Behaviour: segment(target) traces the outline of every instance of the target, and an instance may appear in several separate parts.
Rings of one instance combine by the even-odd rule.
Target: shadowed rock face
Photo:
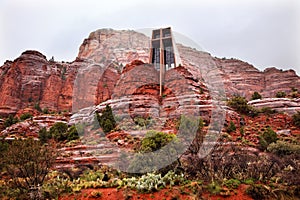
[[[158,97],[158,75],[151,66],[141,64],[148,63],[149,47],[149,38],[143,34],[132,31],[117,31],[109,29],[102,29],[91,33],[84,41],[80,47],[77,59],[70,63],[48,61],[44,55],[36,51],[27,51],[14,61],[7,61],[0,69],[0,115],[5,116],[16,113],[21,109],[39,104],[42,109],[47,108],[54,111],[71,110],[76,101],[78,109],[99,104],[99,108],[108,103],[114,103],[116,107],[129,106],[130,110],[144,115],[148,112],[156,112],[155,116],[171,117],[188,110],[198,109],[203,110],[204,115],[210,110],[212,93],[223,92],[217,90],[218,86],[224,85],[226,96],[237,94],[250,98],[254,91],[261,93],[263,97],[274,97],[278,91],[290,92],[292,87],[300,89],[300,79],[293,70],[284,71],[273,68],[266,69],[262,72],[251,65],[242,61],[234,59],[223,59],[215,58],[205,52],[200,52],[182,45],[176,45],[182,61],[182,66],[166,72],[166,82],[164,86],[164,98]],[[128,102],[124,99],[126,95],[130,95],[136,103]],[[98,70],[100,75],[96,76],[93,72],[94,69]],[[74,92],[81,95],[73,100]],[[208,84],[215,84],[213,90]],[[91,79],[91,82],[84,82],[85,79]],[[79,81],[82,85],[77,85],[75,80]],[[186,104],[191,106],[182,106]]]

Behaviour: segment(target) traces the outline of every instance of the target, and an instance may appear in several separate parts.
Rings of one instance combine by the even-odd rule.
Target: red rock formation
[[[144,62],[148,62],[149,58],[149,47],[150,41],[148,37],[141,33],[136,32],[132,31],[120,31],[109,29],[101,29],[90,33],[89,37],[85,39],[83,43],[80,47],[78,57],[91,60],[97,63],[101,63],[105,66],[109,65],[110,63],[115,62],[125,65],[136,59],[142,60]]]
[[[112,95],[117,82],[120,78],[121,73],[115,67],[116,64],[113,63],[105,70],[100,78],[99,82],[98,82],[96,98],[97,98],[96,103],[97,104],[98,104],[107,100],[111,99],[111,95]]]
[[[37,103],[42,109],[47,108],[54,111],[65,110],[71,110],[72,106],[73,84],[79,67],[86,65],[84,62],[62,63],[48,61],[44,55],[36,51],[26,51],[18,58],[12,62],[6,62],[0,69],[2,74],[0,78],[0,115],[5,116],[16,113],[21,109],[28,107],[34,107]]]
[[[291,69],[289,70],[280,70],[273,67],[274,68],[268,68],[263,71],[264,79],[265,83],[265,87],[262,93],[263,97],[275,97],[276,93],[280,91],[283,91],[287,93],[287,94],[291,93],[291,88],[295,88],[299,90],[300,90],[300,81],[299,77],[295,72],[295,71]]]
[[[274,68],[268,68],[263,71],[260,71],[253,66],[245,62],[239,60],[233,59],[221,59],[215,58],[216,65],[220,68],[224,82],[227,94],[231,96],[232,95],[236,94],[247,97],[249,100],[255,91],[260,93],[264,98],[269,98],[275,97],[276,93],[280,91],[284,91],[288,94],[291,93],[291,89],[292,87],[300,89],[300,78],[296,74],[294,70],[287,70],[285,71]]]
[[[57,115],[41,115],[39,116],[33,117],[24,121],[14,124],[11,126],[0,132],[0,137],[6,138],[7,137],[19,138],[28,137],[38,137],[38,133],[40,129],[44,127],[48,129],[56,123],[59,122],[67,123],[68,119],[68,117],[61,116]]]
[[[26,114],[31,114],[32,116],[36,116],[40,113],[35,109],[29,108],[25,108],[20,110],[16,113],[16,117],[20,118],[22,115],[28,113]]]
[[[213,58],[210,54],[177,44],[183,66],[167,72],[163,99],[158,98],[158,73],[146,64],[143,69],[135,70],[148,62],[149,38],[142,34],[131,31],[118,31],[102,29],[91,33],[80,47],[78,56],[73,63],[62,63],[47,60],[45,56],[36,51],[26,51],[18,58],[12,62],[8,60],[0,69],[0,115],[16,114],[19,110],[39,103],[40,107],[55,111],[64,110],[79,109],[88,106],[96,105],[111,99],[116,102],[119,96],[130,95],[140,100],[136,107],[131,103],[132,108],[143,112],[142,106],[149,105],[151,109],[158,110],[159,105],[165,105],[166,113],[160,113],[167,116],[176,111],[181,112],[182,106],[175,103],[180,96],[191,104],[194,100],[190,97],[183,97],[187,91],[192,92],[188,95],[197,95],[196,104],[200,104],[204,110],[211,103],[203,101],[216,97],[224,92],[229,96],[237,94],[250,98],[254,91],[260,92],[265,97],[273,97],[279,90],[289,93],[292,87],[300,89],[300,80],[293,70],[284,71],[271,68],[261,72],[251,65],[235,59],[223,59]],[[142,61],[130,62],[137,59]],[[124,107],[124,102],[119,106]],[[123,69],[121,65],[126,65]],[[193,109],[192,105],[189,109]]]

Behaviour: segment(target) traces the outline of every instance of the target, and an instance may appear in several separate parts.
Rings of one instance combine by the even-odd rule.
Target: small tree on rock
[[[286,97],[286,93],[282,91],[280,91],[276,93],[276,98],[282,98]]]
[[[259,93],[255,91],[252,95],[251,100],[262,99],[261,93],[260,95]]]
[[[278,138],[277,139],[277,135],[275,131],[273,131],[269,126],[259,137],[259,141],[261,149],[266,150],[269,145],[270,144],[276,142]]]
[[[258,115],[258,110],[253,107],[249,105],[248,106],[248,101],[243,97],[239,96],[235,96],[228,100],[227,105],[231,107],[239,113],[248,115],[249,116],[254,117]]]
[[[233,121],[230,121],[230,123],[226,130],[229,134],[230,133],[236,131],[236,127]]]
[[[11,116],[13,115],[9,115],[8,117],[4,122],[4,127],[8,127],[20,121],[19,120],[17,117],[15,117]]]
[[[66,133],[68,129],[68,125],[66,123],[60,122],[55,123],[50,129],[49,132],[52,137],[53,138],[57,140],[58,141],[63,141],[67,139]]]
[[[101,128],[103,129],[104,133],[108,133],[116,127],[116,121],[115,121],[111,107],[108,104],[105,109],[102,112],[100,116],[97,112],[96,114],[96,118]]]

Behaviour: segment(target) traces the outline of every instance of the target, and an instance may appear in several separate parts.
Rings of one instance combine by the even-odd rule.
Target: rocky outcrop
[[[112,93],[111,99],[103,102],[96,106],[92,106],[82,109],[76,114],[71,117],[70,124],[82,122],[93,122],[94,112],[101,112],[108,104],[112,107],[115,117],[119,120],[118,122],[122,127],[124,122],[129,129],[136,125],[134,123],[134,119],[138,117],[147,118],[151,118],[153,121],[153,126],[158,129],[164,127],[168,119],[178,118],[182,115],[201,115],[207,122],[210,121],[211,112],[214,106],[213,101],[210,95],[207,86],[202,82],[201,75],[195,72],[196,70],[192,66],[186,67],[183,66],[172,69],[166,72],[162,96],[159,95],[159,72],[155,69],[153,65],[145,64],[140,61],[133,61],[133,62],[125,66],[120,77],[116,84]],[[195,70],[193,74],[190,70]]]
[[[0,137],[8,139],[9,138],[17,138],[15,139],[26,137],[38,137],[38,133],[40,129],[44,128],[48,129],[56,123],[59,122],[67,123],[67,122],[69,118],[67,117],[56,115],[41,115],[39,116],[33,117],[24,121],[12,125],[12,126],[8,127],[0,133]]]
[[[99,80],[97,87],[96,100],[96,104],[109,100],[111,97],[115,88],[117,82],[120,78],[121,73],[117,64],[113,63],[103,72],[103,73]]]
[[[300,79],[297,75],[294,70],[281,70],[274,68],[268,68],[263,71],[260,71],[253,66],[245,62],[235,59],[222,59],[214,58],[216,64],[222,73],[222,75],[227,95],[231,96],[234,95],[238,95],[243,96],[249,99],[251,98],[251,96],[255,91],[260,93],[264,98],[268,98],[275,97],[276,93],[282,91],[288,94],[291,93],[291,88],[300,89]]]
[[[291,115],[295,114],[298,111],[300,111],[300,99],[296,99],[280,98],[264,98],[266,99],[261,99],[249,101],[248,104],[253,106],[257,108],[270,108],[275,110],[279,112],[282,112],[287,113]]]
[[[300,90],[300,80],[299,76],[295,73],[295,71],[291,69],[289,70],[283,70],[277,69],[273,67],[274,68],[268,68],[263,71],[265,83],[265,88],[261,94],[265,97],[275,97],[276,93],[280,91],[284,91],[287,94],[291,93],[291,89],[294,88]]]
[[[0,88],[0,115],[5,116],[16,113],[20,110],[27,107],[34,107],[38,105],[42,109],[46,108],[53,111],[61,111],[66,110],[70,111],[72,107],[73,85],[75,80],[78,68],[86,65],[86,62],[79,61],[75,61],[71,63],[64,63],[48,61],[44,55],[36,51],[26,51],[18,58],[12,62],[7,62],[1,67]]]
[[[144,116],[150,110],[157,113],[153,116],[176,116],[176,112],[197,110],[201,109],[205,113],[209,112],[209,105],[228,96],[237,94],[245,96],[249,99],[254,91],[261,93],[264,98],[273,97],[279,91],[290,93],[292,87],[300,89],[300,79],[293,70],[284,71],[270,68],[262,72],[251,65],[242,61],[234,59],[225,59],[213,58],[210,54],[177,44],[178,52],[182,62],[182,67],[178,67],[167,72],[163,98],[159,99],[158,74],[151,66],[140,64],[149,62],[149,38],[143,34],[132,31],[117,31],[110,29],[101,29],[91,33],[84,41],[80,47],[77,59],[71,63],[48,61],[44,55],[36,51],[27,51],[14,61],[7,61],[0,69],[0,115],[5,116],[16,113],[20,110],[29,107],[33,108],[37,103],[42,109],[47,108],[54,111],[61,111],[65,110],[74,111],[99,104],[103,105],[110,101],[119,102],[117,107],[129,107],[140,115],[145,111]],[[128,94],[137,104],[125,104]],[[182,100],[189,103],[189,108],[183,106]],[[141,63],[131,62],[139,59]]]
[[[243,119],[240,115],[224,105],[224,99],[236,94],[250,98],[254,91],[260,92],[265,99],[248,102],[253,106],[259,108],[268,107],[278,111],[293,114],[300,109],[300,99],[271,99],[279,90],[289,93],[292,87],[300,90],[300,79],[293,70],[284,71],[271,68],[261,71],[246,62],[234,59],[221,59],[212,57],[209,53],[200,51],[178,44],[177,48],[181,61],[181,65],[167,71],[164,75],[163,92],[160,97],[160,87],[159,72],[149,62],[149,38],[143,34],[132,31],[117,31],[109,29],[102,29],[91,33],[80,47],[78,56],[74,62],[69,63],[48,61],[44,55],[36,51],[27,51],[14,61],[7,61],[0,69],[0,115],[5,116],[14,113],[18,117],[25,113],[30,113],[36,116],[11,126],[0,133],[0,137],[11,139],[30,136],[37,137],[40,129],[44,127],[48,128],[57,122],[64,122],[70,125],[84,122],[91,123],[92,127],[87,126],[91,133],[84,133],[89,140],[84,144],[79,144],[61,149],[63,154],[57,161],[57,167],[72,167],[80,164],[99,163],[111,163],[117,160],[120,152],[118,147],[125,147],[129,144],[120,137],[113,138],[101,136],[99,129],[94,126],[95,112],[101,112],[107,105],[111,106],[120,131],[116,135],[129,134],[137,137],[144,135],[147,130],[154,129],[180,134],[180,127],[177,133],[178,118],[183,115],[200,115],[208,126],[204,128],[208,146],[214,142],[213,138],[219,135],[224,125],[234,122],[238,129],[246,123],[250,124],[252,119]],[[47,108],[51,111],[73,111],[70,119],[66,116],[42,115],[38,117],[37,105],[43,109]],[[253,137],[248,132],[252,130],[245,129],[248,140],[257,143],[257,136]],[[145,127],[137,126],[135,119],[148,120]],[[277,116],[272,123],[282,125],[284,118]],[[4,121],[0,119],[0,130]]]
[[[133,31],[126,31],[124,30],[120,31],[109,29],[100,29],[91,33],[90,33],[89,37],[85,39],[83,43],[80,47],[78,57],[91,60],[96,63],[100,63],[104,66],[106,66],[113,62],[125,65],[136,59],[141,60],[144,62],[148,62],[149,58],[149,49],[150,41],[148,37],[141,33]]]

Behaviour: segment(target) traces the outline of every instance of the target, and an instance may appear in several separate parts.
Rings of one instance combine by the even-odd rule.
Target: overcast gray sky
[[[23,51],[30,49],[38,50],[48,57],[54,56],[56,60],[72,61],[76,58],[80,44],[92,31],[102,28],[127,29],[155,28],[169,26],[174,30],[192,39],[206,51],[217,57],[237,58],[250,63],[262,70],[267,67],[274,66],[283,69],[295,69],[300,76],[300,21],[300,0],[180,0],[163,1],[159,0],[107,0],[103,1],[97,0],[51,0],[47,1],[35,0],[0,0],[0,66],[7,60],[12,60],[19,56]]]

